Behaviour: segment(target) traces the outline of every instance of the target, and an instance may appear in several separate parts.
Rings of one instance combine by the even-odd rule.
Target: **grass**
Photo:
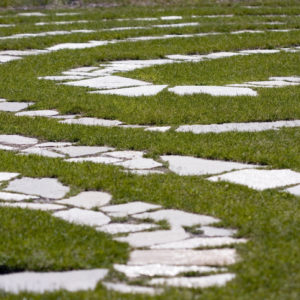
[[[179,34],[221,31],[223,35],[195,38],[123,43],[82,50],[65,50],[37,56],[30,56],[21,60],[0,65],[0,97],[15,101],[35,101],[34,109],[56,109],[63,113],[79,113],[86,116],[120,120],[129,124],[169,125],[262,121],[291,120],[300,118],[299,86],[274,89],[258,89],[259,97],[212,97],[207,95],[177,96],[165,91],[154,97],[124,97],[87,94],[88,89],[58,85],[50,81],[38,80],[38,76],[57,75],[71,68],[94,65],[113,60],[162,58],[169,54],[203,54],[220,51],[237,51],[245,49],[266,49],[300,46],[299,32],[230,35],[225,32],[244,29],[299,28],[299,1],[252,1],[249,5],[260,5],[259,9],[246,9],[247,0],[240,3],[201,1],[188,6],[181,3],[171,6],[136,7],[126,7],[127,2],[122,2],[119,8],[87,9],[75,10],[82,14],[77,16],[56,17],[54,11],[45,11],[47,17],[18,17],[13,10],[2,12],[1,24],[15,23],[17,27],[0,29],[1,35],[52,30],[67,30],[83,28],[99,30],[104,28],[168,23],[163,21],[148,22],[118,21],[112,19],[170,15],[183,15],[186,19],[169,23],[199,21],[199,27],[123,31],[7,40],[0,41],[0,49],[42,49],[59,43],[117,39],[145,35]],[[124,173],[120,167],[87,163],[66,163],[61,160],[34,156],[21,156],[0,150],[0,171],[20,172],[23,176],[57,178],[63,183],[72,187],[72,191],[101,190],[113,194],[113,203],[144,201],[186,211],[214,216],[221,219],[223,227],[238,228],[238,236],[249,239],[248,243],[236,246],[242,261],[228,268],[238,276],[223,288],[197,289],[167,289],[165,293],[157,296],[125,295],[107,291],[100,283],[94,291],[71,293],[62,291],[40,295],[25,293],[16,295],[0,293],[1,299],[181,299],[243,299],[299,299],[299,274],[300,213],[299,198],[278,190],[255,191],[244,186],[221,182],[212,184],[203,177],[189,176],[180,177],[174,174],[141,176]],[[145,150],[150,158],[165,154],[175,154],[260,164],[275,168],[287,168],[300,172],[299,128],[293,128],[253,133],[191,134],[172,131],[165,133],[144,132],[140,129],[107,128],[60,124],[53,120],[41,118],[16,117],[10,113],[0,113],[0,134],[19,134],[36,137],[41,140],[77,142],[83,145],[106,145],[122,149]],[[52,217],[50,213],[0,207],[0,273],[7,273],[26,270],[49,271],[96,268],[111,268],[113,263],[125,263],[130,250],[126,245],[113,241],[111,237],[86,227],[73,225]],[[205,62],[164,65],[133,71],[121,75],[161,84],[175,85],[194,84],[218,85],[266,79],[271,76],[299,76],[299,54],[282,52],[277,54],[234,57]],[[89,19],[91,23],[85,24],[34,26],[34,22],[42,22]],[[234,18],[204,19],[192,19],[190,15],[223,14],[234,13]],[[283,25],[255,24],[264,22],[284,19],[288,23]],[[27,4],[10,2],[9,5]],[[101,18],[111,19],[102,23]],[[262,16],[273,13],[278,16]],[[288,13],[288,18],[279,17]]]

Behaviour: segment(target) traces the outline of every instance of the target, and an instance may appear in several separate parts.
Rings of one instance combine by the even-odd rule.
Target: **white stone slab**
[[[235,275],[231,273],[224,273],[226,274],[221,274],[213,275],[198,277],[188,277],[162,278],[158,278],[152,279],[149,283],[149,284],[156,285],[164,285],[176,287],[193,288],[205,288],[217,286],[218,287],[223,286],[229,281],[233,280],[235,277]]]
[[[145,153],[142,151],[133,151],[129,150],[127,151],[117,151],[109,152],[105,154],[104,155],[104,156],[108,156],[123,159],[135,159],[142,158]]]
[[[17,116],[23,116],[40,117],[47,117],[54,116],[60,114],[55,110],[37,110],[35,111],[27,111],[21,112],[14,114]]]
[[[0,111],[15,112],[28,108],[28,106],[32,105],[32,103],[20,102],[1,102],[0,105]]]
[[[30,148],[29,148],[22,150],[21,151],[22,154],[35,154],[41,156],[55,158],[64,158],[65,156],[50,150],[39,148],[41,147],[32,147]]]
[[[56,16],[71,16],[80,15],[80,13],[72,12],[62,12],[60,13],[56,13]]]
[[[4,150],[11,151],[17,150],[19,149],[10,146],[2,145],[0,143],[0,150]]]
[[[173,92],[178,95],[183,95],[202,94],[208,94],[212,96],[257,96],[257,92],[249,88],[236,87],[220,86],[175,86],[177,87],[167,89],[171,92]]]
[[[285,190],[285,191],[290,193],[296,196],[300,196],[300,185],[299,185],[292,187]]]
[[[112,223],[97,228],[98,231],[104,232],[110,234],[128,233],[135,232],[143,231],[155,228],[157,228],[157,225],[146,223],[137,224],[119,223]],[[1,193],[0,196],[1,198]]]
[[[100,212],[93,211],[76,208],[75,208],[65,211],[60,211],[53,214],[53,216],[60,218],[68,222],[77,224],[81,225],[94,226],[99,226],[107,224],[110,222],[110,218]]]
[[[132,128],[134,129],[145,128],[148,126],[144,125],[129,124],[126,125],[124,124],[119,127],[121,128]]]
[[[111,150],[115,150],[113,148],[109,147],[85,146],[68,146],[66,147],[60,147],[54,148],[58,151],[62,153],[66,154],[71,157],[76,157],[90,155],[94,155],[98,153],[106,152]]]
[[[86,76],[74,75],[64,75],[60,76],[50,76],[38,77],[38,79],[43,80],[51,80],[56,81],[73,80],[81,80],[86,78]]]
[[[14,135],[0,135],[0,143],[11,145],[33,145],[38,143],[38,140],[34,138],[24,137],[26,136]]]
[[[184,27],[193,26],[197,26],[200,24],[197,22],[191,22],[189,23],[182,23],[168,24],[164,24],[152,25],[152,27],[157,28],[169,28]]]
[[[93,44],[90,40],[90,42],[82,43],[64,43],[55,45],[48,48],[45,50],[52,51],[56,51],[66,49],[82,49],[91,48],[99,46],[107,45],[108,43],[108,41],[101,41],[93,42]]]
[[[134,174],[143,176],[145,175],[160,174],[165,174],[165,172],[158,170],[130,170],[127,172]]]
[[[10,182],[8,186],[5,190],[15,192],[33,195],[37,195],[46,198],[55,199],[59,199],[65,196],[65,194],[69,192],[69,188],[61,184],[57,179],[51,178],[36,178],[22,177],[24,178],[14,180]]]
[[[158,221],[166,220],[172,228],[176,228],[184,226],[188,226],[203,225],[207,225],[215,223],[220,221],[219,219],[209,216],[191,213],[179,210],[171,209],[163,209],[165,210],[160,210],[153,212],[147,212],[138,214],[134,214],[133,217],[139,219],[147,219],[149,218]]]
[[[55,203],[57,203],[65,205],[70,205],[80,207],[80,208],[91,209],[95,207],[100,207],[109,203],[112,197],[111,195],[105,192],[89,191],[85,192],[83,192],[73,197],[66,199],[60,200]]]
[[[177,228],[178,229],[170,230],[162,230],[147,232],[132,233],[125,237],[123,237],[115,238],[115,240],[128,243],[130,246],[138,248],[141,247],[147,247],[159,244],[169,243],[171,242],[180,241],[189,238],[189,234],[186,233],[183,229]]]
[[[27,12],[23,13],[18,13],[19,16],[29,16],[27,17],[34,16],[40,16],[38,17],[42,16],[46,16],[46,14],[39,12]]]
[[[243,132],[256,132],[270,130],[275,130],[286,127],[300,127],[300,120],[292,120],[290,121],[285,121],[263,122],[236,123],[213,124],[207,125],[183,125],[176,129],[176,132],[191,132],[195,134],[210,133],[219,133],[232,131]]]
[[[22,56],[35,55],[43,54],[48,52],[47,50],[29,49],[27,50],[8,50],[0,51],[0,55]]]
[[[247,50],[243,50],[239,51],[240,53],[247,54],[270,54],[279,53],[280,51],[281,50],[273,49],[251,49]]]
[[[157,162],[152,159],[148,158],[136,158],[138,159],[126,160],[128,161],[114,163],[114,165],[121,166],[128,169],[151,169],[162,166],[162,164]]]
[[[103,279],[109,271],[105,269],[93,269],[91,270],[68,271],[62,272],[23,272],[0,275],[0,289],[8,293],[12,293],[16,294],[22,292],[41,293],[57,291],[63,289],[72,292],[83,290],[90,290],[95,288],[99,280]]]
[[[22,203],[18,202],[20,203],[0,203],[0,206],[11,207],[21,208],[26,209],[36,210],[49,211],[61,209],[64,209],[65,207],[60,205],[44,203]]]
[[[125,96],[131,97],[146,96],[152,96],[156,95],[160,92],[165,88],[168,86],[166,85],[149,85],[147,86],[143,86],[127,88],[117,89],[112,89],[108,90],[91,92],[92,93],[103,94],[107,94]]]
[[[38,199],[38,197],[31,195],[33,196],[28,195],[12,193],[4,192],[0,192],[0,198],[1,200],[10,201],[21,201],[33,199]]]
[[[75,81],[64,83],[66,85],[77,86],[93,88],[100,89],[107,89],[118,88],[134,86],[143,86],[152,84],[147,82],[118,76],[103,76],[101,77],[96,77],[94,78],[77,81]]]
[[[61,21],[45,22],[39,22],[35,23],[35,26],[39,26],[52,25],[63,25],[76,24],[80,24],[87,23],[90,21],[84,20],[76,20],[72,21]]]
[[[231,245],[240,243],[244,243],[248,241],[245,239],[237,239],[229,237],[200,237],[198,238],[192,238],[188,239],[178,242],[173,242],[159,245],[155,245],[150,248],[153,249],[190,249],[208,247],[218,247]]]
[[[258,190],[270,189],[300,183],[300,173],[296,172],[286,169],[280,170],[245,170],[237,171],[229,173],[208,178],[208,180],[215,182],[220,181],[218,180],[224,181],[228,181],[233,183],[245,185],[251,188]]]
[[[130,259],[127,265],[161,264],[177,266],[191,265],[204,266],[223,266],[232,264],[236,263],[237,259],[237,255],[235,249],[231,249],[223,248],[224,249],[202,250],[135,250],[130,253]]]
[[[108,164],[112,164],[118,162],[122,161],[121,160],[117,158],[107,157],[83,157],[79,158],[75,158],[67,159],[64,161],[71,162],[90,162],[95,163]]]
[[[15,24],[0,24],[0,28],[4,28],[15,27]]]
[[[69,119],[61,121],[60,122],[60,123],[69,124],[73,124],[91,126],[98,126],[111,127],[118,126],[122,124],[122,122],[117,120],[110,120],[87,117],[83,117],[85,118],[73,119]]]
[[[50,118],[57,119],[65,119],[63,120],[69,119],[73,119],[77,117],[79,117],[79,115],[55,115],[57,116],[53,116]]]
[[[118,264],[114,264],[114,269],[126,275],[126,277],[133,278],[144,276],[154,277],[155,276],[175,276],[181,273],[192,272],[203,273],[216,272],[225,270],[224,268],[220,268],[204,266],[176,266],[160,264],[153,264],[137,266],[122,265]]]
[[[163,16],[159,18],[162,20],[181,20],[182,18],[182,16]]]
[[[217,160],[211,160],[205,159],[186,156],[168,155],[170,156],[161,156],[161,159],[169,163],[169,169],[173,172],[181,176],[201,175],[214,174],[226,172],[237,169],[255,168],[259,166],[253,165],[240,163],[223,161]]]
[[[115,291],[120,293],[131,294],[143,294],[154,295],[160,293],[156,289],[149,287],[138,286],[134,285],[130,285],[122,283],[115,283],[107,282],[103,282],[103,284],[106,288],[106,289]]]
[[[234,229],[230,229],[220,228],[207,226],[203,226],[198,228],[200,229],[198,230],[202,230],[204,236],[215,237],[222,237],[220,236],[227,237],[232,236],[236,234],[237,232],[238,231]]]
[[[160,205],[156,205],[144,202],[136,201],[137,202],[133,202],[122,204],[114,205],[102,207],[101,210],[109,214],[114,214],[115,217],[117,213],[121,215],[119,216],[126,216],[144,212],[151,210],[158,209],[162,207]]]
[[[0,56],[0,63],[5,63],[11,61],[22,59],[22,57],[15,56],[1,55]]]
[[[158,127],[149,127],[145,129],[145,131],[158,132],[165,132],[171,129],[171,126],[162,126]]]
[[[258,81],[246,82],[245,84],[249,86],[258,87],[268,87],[272,88],[277,87],[296,86],[300,84],[300,83],[294,82],[274,80],[272,80],[267,81]]]
[[[20,175],[19,173],[4,172],[0,172],[0,181],[7,181],[12,179]]]
[[[295,82],[300,84],[300,76],[292,76],[288,77],[270,77],[269,79],[273,81],[275,80],[275,81],[279,80],[277,81],[284,81]]]
[[[35,145],[35,147],[44,148],[54,148],[59,147],[59,148],[63,147],[70,146],[73,144],[69,142],[46,142],[44,143],[40,143],[42,144]]]

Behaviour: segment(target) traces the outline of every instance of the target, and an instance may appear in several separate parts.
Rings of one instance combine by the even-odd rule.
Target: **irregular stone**
[[[12,112],[16,112],[27,108],[34,103],[22,102],[1,102],[0,105],[0,111]]]
[[[115,205],[102,207],[101,210],[109,214],[114,214],[114,216],[117,216],[117,214],[120,214],[120,216],[126,216],[135,214],[147,211],[161,208],[161,206],[160,205],[156,205],[144,202],[136,201],[137,202],[132,202],[128,203]]]
[[[21,153],[26,154],[35,154],[41,156],[55,158],[64,158],[65,156],[50,150],[39,148],[41,147],[30,147],[32,148],[28,148],[21,151]]]
[[[202,230],[204,236],[215,237],[222,236],[226,237],[227,236],[232,236],[236,234],[237,232],[237,230],[233,229],[229,229],[221,228],[206,226],[202,226],[198,228],[200,229],[198,230]]]
[[[11,151],[17,150],[18,149],[10,146],[2,145],[0,143],[0,150],[4,150]]]
[[[229,173],[208,178],[208,180],[215,182],[220,181],[218,180],[224,181],[228,181],[233,183],[245,185],[251,188],[258,190],[270,189],[300,183],[300,173],[296,172],[286,169],[280,170],[245,170],[237,171]]]
[[[165,88],[168,86],[166,85],[149,85],[145,86],[133,87],[129,88],[115,89],[100,91],[95,91],[90,93],[103,94],[107,94],[125,96],[131,97],[146,96],[152,96],[156,95],[160,92]]]
[[[203,94],[208,94],[212,96],[257,96],[257,92],[249,88],[221,86],[175,86],[177,87],[167,89],[171,92],[173,92],[178,95],[182,95]]]
[[[101,231],[106,233],[113,234],[126,233],[143,231],[155,228],[157,228],[157,225],[146,223],[137,224],[119,223],[112,223],[97,228],[98,231]],[[1,192],[0,194],[0,200],[1,198]]]
[[[66,119],[64,120],[69,119],[73,119],[79,117],[79,115],[55,115],[57,116],[53,116],[50,118],[57,119]]]
[[[149,127],[145,129],[145,131],[158,132],[165,132],[171,129],[171,126],[163,126],[159,127]]]
[[[0,55],[22,56],[35,55],[44,54],[48,52],[47,50],[29,49],[25,50],[8,50],[0,51]]]
[[[300,196],[300,185],[299,185],[292,187],[285,190],[285,191],[290,193],[296,196]]]
[[[189,213],[184,211],[172,209],[166,209],[164,210],[160,210],[153,212],[147,212],[138,214],[134,214],[133,217],[139,219],[152,219],[158,221],[167,220],[172,228],[176,228],[184,226],[192,226],[200,224],[203,225],[207,225],[221,221],[213,217],[197,214]]]
[[[109,152],[103,155],[105,156],[116,157],[116,158],[125,159],[135,159],[142,158],[145,153],[141,151],[116,151],[112,152]]]
[[[296,82],[281,81],[277,80],[272,81],[270,80],[268,81],[260,81],[246,82],[245,84],[249,86],[258,87],[279,87],[292,86],[296,86],[300,84]]]
[[[56,150],[62,153],[66,154],[71,157],[76,157],[81,156],[92,155],[100,153],[109,151],[114,149],[110,147],[106,147],[86,146],[69,146],[67,147],[57,147]]]
[[[300,76],[292,76],[288,77],[272,77],[268,78],[271,80],[280,81],[286,81],[300,83]]]
[[[112,197],[111,195],[105,192],[89,191],[85,192],[83,192],[73,197],[66,199],[60,200],[55,203],[57,203],[65,205],[70,205],[80,207],[80,208],[91,209],[95,207],[100,207],[109,203]]]
[[[217,247],[226,246],[234,244],[243,243],[247,242],[247,240],[245,239],[237,239],[229,237],[201,237],[197,238],[192,238],[188,239],[178,242],[173,242],[159,245],[155,245],[150,248],[153,249],[190,249],[208,247]]]
[[[27,111],[21,112],[14,114],[17,116],[23,116],[40,117],[47,117],[54,116],[60,114],[55,110],[37,110],[35,111]]]
[[[3,181],[7,181],[12,179],[20,175],[19,173],[4,172],[0,172],[0,182]]]
[[[141,247],[147,247],[152,246],[158,244],[162,244],[171,242],[180,241],[189,238],[189,234],[186,233],[183,229],[177,228],[178,229],[170,230],[163,230],[147,232],[133,233],[129,234],[128,236],[124,237],[115,238],[115,240],[128,243],[130,246],[138,248]]]
[[[192,288],[206,288],[210,287],[219,286],[217,287],[223,286],[229,281],[233,280],[235,277],[235,275],[231,273],[224,273],[226,274],[221,274],[213,275],[198,277],[186,277],[164,278],[158,278],[152,279],[149,283],[149,284],[154,285],[164,285],[177,287]]]
[[[63,147],[70,146],[73,144],[69,142],[46,142],[44,143],[43,143],[35,145],[35,147],[44,148],[48,148],[61,147],[59,148]]]
[[[181,273],[191,272],[204,273],[224,271],[224,268],[220,268],[204,266],[176,266],[160,264],[155,264],[136,266],[130,266],[126,265],[114,264],[114,269],[126,275],[126,277],[133,278],[144,276],[154,277],[155,276],[176,276]]]
[[[65,161],[70,162],[91,162],[95,163],[110,164],[118,162],[122,161],[121,160],[116,158],[106,157],[83,157],[81,158],[74,158],[68,159]]]
[[[252,49],[248,50],[243,50],[239,51],[240,53],[247,54],[270,54],[279,53],[280,51],[281,50],[273,49]]]
[[[128,172],[133,174],[145,176],[147,175],[158,174],[165,174],[165,172],[158,170],[129,170]]]
[[[0,135],[0,143],[11,145],[33,145],[38,143],[38,140],[34,138],[31,138],[18,135]]]
[[[62,13],[56,13],[56,16],[71,16],[80,15],[80,13],[71,12],[73,13],[69,12],[66,12]]]
[[[38,77],[38,79],[43,80],[50,80],[57,81],[74,80],[79,80],[86,79],[86,76],[74,75],[64,75],[60,76],[52,76]]]
[[[76,24],[80,24],[87,23],[90,21],[84,20],[76,20],[72,21],[63,21],[47,22],[39,22],[35,23],[35,26],[39,26],[52,25],[61,25]]]
[[[93,211],[76,208],[75,208],[68,210],[64,211],[60,211],[53,214],[54,217],[60,218],[68,222],[77,224],[81,225],[94,226],[99,226],[107,224],[110,222],[110,218],[100,212]]]
[[[164,161],[169,162],[169,169],[173,172],[181,176],[202,175],[214,174],[226,172],[231,171],[236,169],[257,168],[257,165],[253,165],[241,163],[224,161],[218,160],[212,160],[193,157],[186,156],[172,155],[159,157]]]
[[[14,56],[0,55],[0,63],[4,63],[16,60],[22,59],[22,57]]]
[[[11,207],[15,207],[25,209],[40,210],[45,211],[49,211],[61,209],[64,209],[65,207],[60,205],[43,203],[22,203],[18,202],[20,203],[0,203],[0,206]]]
[[[120,283],[103,282],[102,284],[106,287],[106,289],[115,291],[120,293],[133,294],[143,294],[154,295],[160,293],[159,291],[150,287],[145,287],[141,286],[131,285]]]
[[[152,27],[157,28],[171,28],[192,26],[197,26],[200,24],[197,22],[192,22],[188,23],[182,23],[168,24],[164,24],[152,25]]]
[[[223,248],[224,249],[200,250],[137,250],[132,251],[130,255],[130,259],[127,265],[161,264],[179,266],[189,265],[206,266],[223,266],[232,264],[236,263],[237,259],[237,255],[235,249],[231,249]]]
[[[16,192],[33,195],[37,195],[46,198],[55,199],[59,199],[65,196],[65,194],[69,192],[69,188],[61,184],[57,179],[51,178],[36,178],[23,177],[23,178],[14,180],[10,182],[8,186],[5,190],[8,191]]]
[[[182,18],[182,16],[163,16],[159,18],[162,20],[181,20]]]
[[[12,293],[16,294],[22,292],[41,293],[57,291],[63,289],[72,292],[83,290],[90,290],[95,288],[99,280],[102,280],[107,274],[109,270],[103,269],[93,269],[89,270],[70,271],[60,272],[20,272],[0,275],[0,289],[8,293]]]
[[[42,16],[46,16],[46,14],[39,12],[27,12],[23,13],[18,13],[19,16],[26,16],[30,17],[31,16],[38,16],[38,17]]]
[[[60,123],[69,124],[74,124],[90,126],[97,126],[112,127],[117,126],[122,124],[122,122],[117,120],[111,120],[101,119],[95,118],[86,117],[82,118],[74,119],[69,119],[61,121],[60,122]]]
[[[12,193],[4,192],[0,192],[0,198],[1,200],[10,201],[21,201],[33,199],[38,199],[38,197],[31,195],[33,196],[28,195]]]
[[[139,158],[135,159],[129,160],[122,162],[118,162],[114,163],[114,165],[121,166],[128,169],[151,169],[162,166],[162,164],[157,162],[152,159],[148,158]]]

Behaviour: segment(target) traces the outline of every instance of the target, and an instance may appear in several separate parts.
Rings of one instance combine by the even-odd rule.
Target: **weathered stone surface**
[[[203,226],[199,227],[199,230],[203,231],[203,235],[206,236],[216,237],[219,236],[232,236],[236,234],[237,232],[237,230],[233,229],[229,229],[221,228],[206,226]]]
[[[49,178],[34,178],[24,177],[20,179],[15,179],[14,181],[10,182],[8,186],[5,190],[15,192],[33,195],[37,195],[46,198],[55,199],[59,199],[65,196],[65,194],[69,192],[69,188],[61,184],[57,179]]]
[[[84,157],[76,158],[66,159],[67,162],[89,162],[98,163],[107,164],[111,164],[123,161],[121,159],[110,157],[98,156],[96,157]]]
[[[49,211],[62,209],[66,208],[63,206],[54,204],[42,203],[23,203],[17,202],[19,203],[0,203],[0,206],[12,207],[16,207],[25,209],[40,210],[45,211]]]
[[[4,172],[0,172],[0,181],[7,181],[12,179],[20,175],[19,173]]]
[[[0,111],[15,112],[28,108],[28,106],[32,105],[32,103],[24,102],[1,102],[0,105]]]
[[[120,293],[133,294],[145,294],[154,295],[158,293],[160,293],[156,289],[149,287],[138,286],[134,285],[130,285],[122,283],[115,283],[107,282],[103,282],[103,284],[108,290],[112,290]]]
[[[1,145],[0,143],[0,150],[12,151],[17,150],[17,148],[5,145]]]
[[[24,137],[26,136],[14,135],[0,135],[0,143],[11,145],[33,145],[38,143],[38,140],[34,138]]]
[[[43,149],[39,147],[30,147],[32,148],[28,148],[21,151],[21,153],[26,154],[34,154],[46,157],[57,158],[64,158],[65,156],[61,154],[55,152],[47,149]]]
[[[134,232],[143,231],[150,229],[157,228],[157,225],[146,223],[137,224],[119,223],[112,223],[97,228],[98,231],[100,231],[111,234],[126,233]],[[1,198],[1,192],[0,194],[0,200]]]
[[[94,118],[89,117],[85,117],[83,118],[73,119],[69,119],[61,121],[60,122],[60,123],[69,124],[73,124],[91,126],[95,126],[112,127],[117,126],[122,124],[122,122],[117,120],[109,120]]]
[[[49,117],[54,116],[59,114],[58,111],[54,110],[37,110],[33,111],[27,111],[21,112],[14,114],[17,116],[23,116],[40,117]]]
[[[158,127],[149,127],[145,129],[145,131],[160,132],[165,132],[171,129],[171,126],[162,126]]]
[[[136,158],[138,159],[126,160],[128,161],[114,163],[114,165],[121,166],[128,169],[151,169],[162,166],[162,164],[157,162],[152,159],[148,158]]]
[[[0,198],[1,200],[10,201],[20,201],[32,199],[38,199],[38,197],[31,195],[33,196],[28,195],[12,193],[4,192],[0,192]]]
[[[96,286],[98,281],[104,278],[109,271],[105,269],[93,269],[91,270],[70,271],[62,272],[23,272],[0,275],[0,289],[6,292],[16,294],[22,292],[43,293],[56,291],[62,289],[72,292],[94,289]]]
[[[106,147],[86,146],[69,146],[67,147],[57,147],[56,150],[62,153],[66,154],[71,157],[76,157],[90,155],[94,155],[98,153],[106,152],[114,149],[110,147]]]
[[[300,196],[300,185],[296,185],[298,186],[294,186],[285,190],[286,191],[296,196]]]
[[[144,154],[144,152],[140,151],[112,151],[114,152],[109,152],[103,155],[103,156],[107,156],[119,158],[124,159],[135,159],[142,158]]]

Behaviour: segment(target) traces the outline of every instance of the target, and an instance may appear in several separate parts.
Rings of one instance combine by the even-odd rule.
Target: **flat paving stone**
[[[24,109],[28,108],[29,106],[33,104],[34,103],[22,102],[1,102],[0,105],[0,111],[13,112],[17,112]]]
[[[14,56],[0,55],[0,63],[4,63],[16,60],[22,59],[22,57]]]
[[[17,202],[19,203],[0,203],[0,206],[11,207],[15,207],[25,209],[40,210],[45,211],[49,211],[63,209],[66,207],[64,206],[54,204],[42,203],[23,203]]]
[[[208,247],[219,247],[248,242],[247,241],[246,239],[237,239],[229,237],[199,237],[197,238],[192,238],[188,239],[178,242],[173,242],[159,245],[155,245],[150,248],[152,249],[190,249]]]
[[[109,152],[105,154],[104,155],[104,156],[108,156],[123,159],[135,159],[142,158],[145,153],[141,151],[112,151],[114,152]]]
[[[37,195],[46,198],[55,199],[59,199],[64,197],[66,193],[68,193],[70,189],[66,186],[62,185],[57,179],[51,178],[36,178],[22,177],[24,178],[12,180],[4,191],[9,191],[27,194],[33,195]]]
[[[258,96],[257,92],[249,88],[238,87],[218,86],[175,86],[177,87],[167,89],[171,92],[173,92],[178,95],[182,95],[203,94],[208,94],[212,96]]]
[[[176,287],[193,288],[206,288],[210,287],[219,286],[217,287],[223,286],[228,282],[234,279],[235,275],[231,273],[224,273],[226,274],[221,274],[213,275],[198,277],[186,277],[164,278],[157,278],[150,280],[149,284],[154,285],[164,285]]]
[[[156,228],[158,227],[157,225],[146,223],[137,224],[117,223],[112,223],[97,228],[97,230],[103,232],[111,234],[127,233],[143,231]],[[0,194],[0,200],[1,198],[1,192]]]
[[[86,157],[76,158],[66,159],[67,162],[91,162],[95,163],[110,164],[116,163],[122,161],[121,159],[109,157],[101,157],[97,156],[99,157]]]
[[[151,169],[162,166],[162,164],[157,162],[152,159],[148,158],[136,158],[138,159],[126,160],[128,161],[114,163],[114,165],[121,166],[128,169]]]
[[[78,207],[87,209],[91,209],[95,207],[100,207],[109,203],[112,197],[111,195],[105,192],[91,191],[86,191],[88,192],[83,192],[75,196],[70,198],[57,201],[56,203],[67,205],[70,205]]]
[[[156,205],[144,202],[136,201],[137,202],[133,202],[122,204],[114,205],[102,207],[101,210],[109,214],[114,214],[115,217],[117,215],[115,214],[119,214],[121,216],[126,216],[144,212],[151,210],[158,209],[162,207],[160,205]]]
[[[171,242],[180,241],[189,238],[189,234],[187,233],[182,229],[176,228],[178,229],[170,230],[162,230],[147,232],[132,233],[125,237],[123,237],[115,238],[115,240],[128,243],[130,246],[138,248],[139,247],[147,247],[152,246],[158,244],[162,244]]]
[[[68,142],[47,142],[43,143],[35,145],[35,147],[44,148],[52,148],[59,147],[59,148],[68,146],[72,146],[72,143]]]
[[[140,286],[134,285],[130,285],[123,283],[118,283],[104,282],[102,283],[106,288],[106,289],[114,291],[121,293],[130,294],[143,294],[154,295],[159,293],[158,290],[154,289],[155,288]]]
[[[219,222],[220,220],[216,218],[209,216],[185,212],[180,210],[170,209],[163,210],[159,210],[154,212],[147,212],[138,214],[134,214],[133,217],[139,219],[147,219],[149,218],[158,221],[167,220],[171,227],[174,228],[185,226],[190,227],[188,226],[201,225],[207,225]]]
[[[42,16],[46,16],[46,14],[39,12],[28,12],[24,13],[18,13],[19,16],[27,16],[25,17],[29,16],[27,17],[34,16],[38,16],[38,17]]]
[[[186,265],[193,266],[224,266],[236,263],[237,259],[236,249],[232,249],[222,248],[224,249],[200,250],[181,250],[135,250],[130,253],[130,257],[128,265],[136,265],[157,264],[161,264],[177,266],[182,266]]]
[[[164,174],[166,173],[160,170],[130,170],[127,172],[134,174],[143,176],[157,174]]]
[[[5,145],[1,145],[0,143],[0,150],[4,150],[11,151],[17,150],[17,148]]]
[[[214,176],[207,179],[213,182],[223,181],[227,181],[238,184],[245,185],[251,188],[258,190],[271,189],[284,186],[300,183],[300,173],[286,169],[279,170],[245,170],[237,171],[221,175]]]
[[[296,196],[300,196],[300,185],[299,185],[292,187],[285,190],[285,191],[290,193]]]
[[[114,150],[113,148],[109,147],[105,147],[87,146],[70,146],[66,147],[57,147],[56,150],[67,155],[71,157],[77,157],[89,155],[93,155],[109,151]]]
[[[19,173],[4,172],[0,172],[0,182],[3,181],[7,181],[12,179],[20,175]]]
[[[33,111],[27,111],[21,112],[14,114],[17,116],[22,116],[39,117],[47,117],[54,116],[59,114],[59,112],[55,110],[37,110]]]
[[[287,81],[300,83],[300,76],[290,76],[288,77],[271,77],[268,79],[272,80]]]
[[[149,127],[145,129],[145,131],[158,132],[165,132],[171,129],[171,126],[162,126],[158,127]]]
[[[156,276],[176,276],[181,273],[192,272],[203,273],[216,272],[225,270],[224,268],[220,268],[205,266],[176,266],[160,264],[153,264],[137,266],[122,265],[118,264],[114,264],[114,269],[126,275],[126,277],[133,278],[143,276],[147,276],[151,277]]]
[[[212,160],[193,157],[185,156],[172,155],[159,157],[164,161],[169,162],[169,169],[173,172],[181,176],[202,175],[214,174],[226,172],[238,169],[244,169],[257,168],[257,165],[253,165],[241,163],[224,161],[218,160]]]
[[[36,196],[30,195],[20,194],[5,192],[0,192],[0,198],[1,200],[10,201],[21,201],[33,199],[38,199],[38,197]]]
[[[38,140],[34,138],[24,137],[26,136],[14,135],[0,135],[0,143],[11,145],[33,145],[38,143]]]
[[[165,88],[168,86],[166,85],[146,85],[148,86],[143,86],[127,88],[117,89],[112,89],[108,90],[91,92],[91,93],[100,94],[105,94],[116,95],[132,97],[147,96],[155,96]]]
[[[99,280],[102,280],[107,274],[109,270],[103,269],[94,269],[90,270],[69,271],[61,272],[22,272],[0,275],[0,289],[8,293],[12,293],[16,294],[22,292],[41,293],[57,291],[63,289],[72,292],[83,290],[90,290],[95,288]]]
[[[71,119],[60,121],[60,123],[69,124],[73,124],[91,126],[96,126],[111,127],[118,126],[122,124],[122,122],[117,120],[110,120],[94,118],[86,117],[85,118]]]
[[[55,158],[63,158],[66,156],[61,154],[60,154],[50,150],[41,148],[39,147],[30,147],[32,148],[28,148],[21,151],[21,153],[26,154],[35,154],[41,156]]]
[[[197,26],[200,24],[197,22],[191,22],[189,23],[183,23],[167,24],[162,24],[152,25],[152,27],[157,28],[169,28],[184,27],[193,26]]]
[[[110,218],[100,212],[93,211],[76,208],[75,208],[68,210],[64,211],[60,211],[53,214],[54,217],[60,218],[68,222],[77,224],[81,225],[94,226],[101,226],[109,223],[110,222]]]
[[[216,237],[220,237],[225,236],[223,237],[229,236],[227,237],[235,235],[237,232],[237,230],[233,229],[229,229],[221,228],[206,226],[202,226],[198,228],[200,229],[198,230],[202,230],[204,236]]]

